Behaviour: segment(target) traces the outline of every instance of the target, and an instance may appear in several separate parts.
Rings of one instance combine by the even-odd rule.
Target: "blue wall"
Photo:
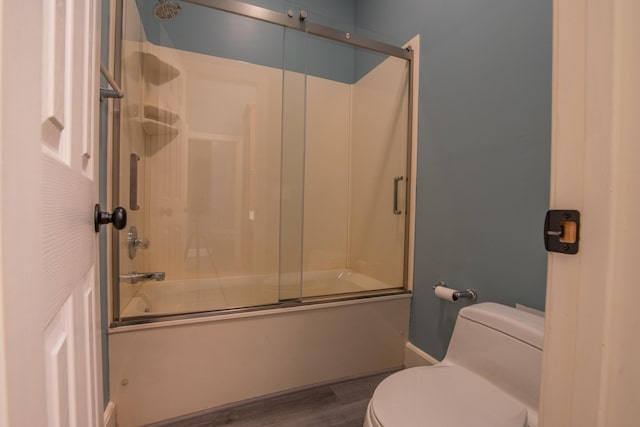
[[[310,36],[295,30],[284,30],[282,27],[186,3],[180,1],[181,13],[171,20],[158,20],[151,13],[158,0],[136,0],[147,37],[154,44],[277,68],[282,68],[347,83],[353,83],[355,77],[354,70],[354,49],[349,46]],[[293,19],[297,19],[297,13],[302,9],[308,11],[310,21],[353,32],[354,10],[353,0],[300,0],[296,3],[279,0],[254,0],[244,2],[283,13],[290,9],[296,13]]]
[[[300,0],[297,4],[276,0],[247,2],[278,11],[308,9],[313,21],[376,38],[400,46],[419,32],[421,39],[415,276],[410,335],[410,341],[436,358],[444,357],[458,310],[466,304],[447,303],[433,297],[432,284],[445,279],[453,288],[477,288],[480,301],[495,301],[511,305],[519,303],[543,310],[546,284],[546,254],[543,249],[541,231],[549,196],[551,77],[552,1],[514,0]],[[216,12],[182,3],[183,11],[176,19],[162,22],[150,17],[155,0],[138,0],[148,37],[153,43],[267,65],[301,71],[306,60],[308,73],[349,83],[361,76],[376,59],[366,58],[347,47],[336,48],[334,43],[319,41],[318,49],[302,49],[302,34],[289,31],[283,48],[283,30],[265,23],[249,23],[243,18],[213,17]]]
[[[420,32],[421,44],[415,269],[414,295],[411,314],[410,341],[436,358],[444,357],[458,311],[465,303],[453,304],[434,298],[432,287],[439,280],[446,280],[452,288],[477,288],[480,301],[494,301],[510,305],[520,303],[539,309],[544,309],[546,281],[546,255],[542,242],[542,225],[549,198],[552,32],[552,1],[510,0],[356,0],[356,26],[374,29],[401,44]]]

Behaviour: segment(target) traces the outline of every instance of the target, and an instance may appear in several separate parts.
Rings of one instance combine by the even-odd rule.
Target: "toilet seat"
[[[391,427],[517,427],[527,427],[527,410],[525,406],[508,395],[489,382],[464,368],[453,365],[437,365],[429,367],[410,368],[387,377],[376,389],[370,403],[365,425]]]

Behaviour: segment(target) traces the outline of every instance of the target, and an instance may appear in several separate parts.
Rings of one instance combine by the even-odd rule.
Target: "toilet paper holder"
[[[452,297],[453,301],[455,302],[462,298],[470,299],[472,301],[476,301],[477,297],[477,292],[473,289],[467,289],[464,291],[460,291],[454,290]],[[440,286],[448,288],[447,283],[443,281],[441,281],[432,286],[434,290]]]

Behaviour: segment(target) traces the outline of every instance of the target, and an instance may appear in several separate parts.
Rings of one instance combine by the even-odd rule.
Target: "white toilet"
[[[443,361],[433,366],[410,368],[388,376],[376,389],[367,409],[364,427],[537,427],[544,321],[543,317],[520,310],[494,303],[483,303],[461,309],[447,353]]]

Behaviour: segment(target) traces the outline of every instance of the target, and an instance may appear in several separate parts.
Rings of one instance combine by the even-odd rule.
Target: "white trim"
[[[412,68],[411,72],[412,80],[413,103],[412,108],[412,137],[411,146],[407,148],[412,151],[411,156],[410,196],[411,198],[409,219],[408,252],[408,267],[407,290],[412,291],[414,286],[414,275],[415,235],[416,213],[417,185],[417,163],[418,137],[418,125],[419,117],[418,113],[419,105],[419,81],[420,49],[420,34],[418,34],[403,47],[411,47],[414,54],[413,59],[411,62]]]
[[[9,425],[8,416],[8,390],[6,376],[6,371],[5,342],[4,338],[6,335],[5,329],[4,290],[4,276],[0,274],[0,366],[0,427],[5,427]],[[2,91],[2,80],[4,56],[0,53],[0,94]],[[3,14],[4,2],[0,2],[0,28],[3,28]],[[2,271],[4,257],[2,255],[3,246],[0,244],[0,271]],[[2,135],[2,104],[0,101],[0,135]],[[0,30],[0,46],[2,46],[3,32]],[[0,150],[0,173],[2,168],[2,154]],[[0,226],[0,241],[2,241],[2,229]],[[2,200],[2,195],[0,192],[0,200]],[[2,215],[0,211],[0,219]],[[0,47],[1,53],[3,51]]]
[[[431,366],[441,362],[435,358],[417,347],[411,343],[407,341],[405,347],[405,351],[404,362],[405,368],[409,368],[419,366]]]
[[[638,278],[637,243],[640,233],[637,220],[640,209],[640,194],[636,189],[640,174],[636,163],[640,149],[640,127],[637,120],[640,110],[638,95],[640,84],[639,28],[634,20],[640,10],[638,0],[555,0],[554,5],[554,27],[551,207],[581,210],[580,252],[573,256],[549,254],[545,335],[540,405],[540,425],[595,427],[631,425],[636,421],[637,394],[640,378],[637,361],[640,354],[640,344],[635,337],[640,315],[633,295]]]
[[[107,406],[104,412],[104,427],[116,427],[116,408],[115,404],[111,401],[110,401]]]

